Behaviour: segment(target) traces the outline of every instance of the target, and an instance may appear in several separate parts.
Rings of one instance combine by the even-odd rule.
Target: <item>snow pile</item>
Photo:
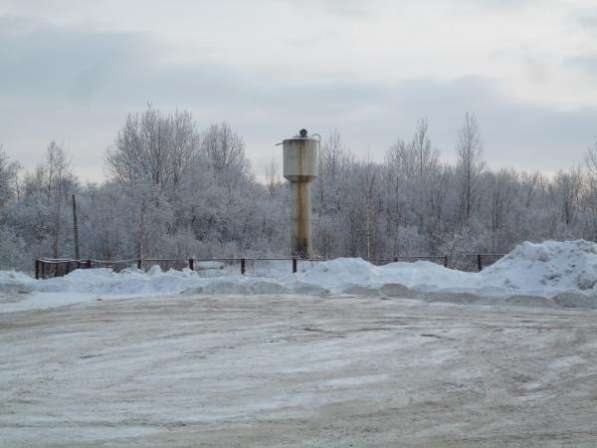
[[[425,261],[418,261],[413,263],[399,262],[381,266],[375,266],[361,259],[347,258],[340,258],[334,260],[317,263],[314,267],[296,275],[297,279],[306,283],[318,285],[335,292],[341,292],[356,286],[372,288],[381,288],[387,284],[400,284],[421,291],[454,290],[463,291],[475,289],[478,282],[476,273],[469,273],[448,269],[437,264]]]
[[[197,276],[190,270],[177,271],[173,270],[163,272],[158,266],[154,266],[147,272],[133,268],[122,271],[118,273],[106,268],[74,271],[67,276],[49,279],[37,283],[36,290],[40,292],[54,292],[100,294],[125,296],[130,295],[142,295],[165,294],[178,291],[183,288],[193,285]]]
[[[29,293],[35,290],[38,283],[30,277],[22,273],[13,271],[0,271],[0,298],[11,295]]]
[[[520,305],[550,306],[597,307],[597,244],[581,240],[562,242],[549,241],[541,244],[523,243],[501,260],[479,273],[455,271],[430,262],[394,263],[383,266],[375,266],[361,259],[345,258],[321,262],[299,262],[299,273],[291,274],[289,261],[265,263],[253,266],[245,277],[239,274],[238,267],[208,266],[198,272],[188,270],[163,272],[156,266],[147,272],[131,269],[116,273],[108,269],[78,270],[64,277],[38,281],[19,273],[11,272],[0,272],[0,311],[15,311],[21,309],[55,306],[89,300],[173,294],[305,294],[325,296],[331,294],[373,295],[393,297],[407,297],[428,300],[445,300],[463,303],[500,303]]]
[[[560,292],[571,291],[580,291],[587,292],[594,289],[597,282],[597,244],[582,240],[560,242],[550,241],[539,244],[526,242],[518,246],[509,254],[493,265],[482,271],[479,276],[485,284],[504,288],[529,292],[541,295],[555,295]]]

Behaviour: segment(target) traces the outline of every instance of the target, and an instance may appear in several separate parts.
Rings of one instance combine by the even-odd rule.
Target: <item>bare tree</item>
[[[319,200],[320,207],[327,207],[331,205],[329,199],[331,192],[332,185],[335,184],[344,164],[349,156],[346,153],[339,131],[332,131],[321,146],[318,155],[318,162],[320,174],[315,184],[315,190]]]
[[[585,158],[585,176],[586,182],[584,194],[585,196],[585,201],[589,215],[589,225],[591,234],[590,238],[594,241],[597,241],[597,142],[593,146],[588,149]]]
[[[553,187],[560,205],[561,215],[561,219],[566,226],[572,225],[577,216],[580,204],[580,196],[582,188],[582,180],[580,168],[573,168],[566,172],[560,171],[557,176]]]
[[[496,173],[489,173],[488,177],[489,189],[488,205],[489,221],[489,227],[491,231],[492,239],[491,245],[494,252],[498,252],[503,250],[504,243],[499,239],[507,224],[507,219],[516,197],[516,186],[520,184],[520,180],[515,172],[506,170],[501,170]]]
[[[482,146],[479,129],[477,121],[473,115],[465,113],[465,122],[458,135],[457,152],[458,159],[457,166],[457,171],[461,179],[460,205],[463,224],[468,224],[471,216],[476,198],[479,177],[483,170],[485,165],[482,159]]]
[[[201,148],[207,159],[209,165],[216,175],[220,175],[227,171],[232,171],[243,172],[247,167],[247,163],[245,157],[245,148],[244,143],[241,137],[233,131],[228,123],[212,124],[202,136],[201,143]]]
[[[400,229],[402,213],[402,206],[405,202],[403,197],[404,191],[404,186],[407,180],[405,165],[408,159],[407,155],[408,153],[407,144],[399,138],[396,143],[390,147],[386,154],[385,161],[384,179],[383,180],[387,197],[386,202],[387,206],[388,224],[388,231],[393,242],[392,255],[397,257],[401,252],[400,243]]]
[[[0,211],[14,198],[18,196],[18,172],[21,166],[16,162],[11,162],[8,156],[0,144]]]
[[[377,256],[376,233],[377,228],[376,224],[379,208],[375,206],[379,203],[379,195],[377,190],[378,186],[378,175],[379,171],[374,163],[369,160],[363,165],[362,181],[364,189],[365,198],[365,225],[366,247],[366,254],[368,259],[371,259],[373,255]]]
[[[428,136],[428,123],[426,119],[420,119],[417,124],[417,128],[411,144],[412,150],[418,162],[419,177],[423,177],[426,170],[433,166],[437,161],[437,153],[432,149],[431,142]]]
[[[60,254],[60,243],[62,228],[62,212],[67,198],[69,187],[69,181],[72,176],[70,172],[70,162],[62,148],[53,141],[48,146],[46,155],[47,191],[48,200],[52,205],[54,226],[52,250],[54,258],[58,258]]]
[[[280,179],[278,165],[275,158],[272,158],[269,163],[265,168],[265,177],[266,185],[271,196],[280,184]]]

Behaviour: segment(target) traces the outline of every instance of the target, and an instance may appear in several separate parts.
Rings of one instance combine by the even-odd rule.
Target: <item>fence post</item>
[[[38,279],[39,279],[40,275],[40,261],[41,260],[37,259],[35,261],[35,278]]]
[[[139,270],[143,270],[143,259],[139,258],[137,261],[137,267]]]
[[[477,261],[478,269],[480,272],[483,268],[482,261],[482,255],[480,254],[477,255]]]
[[[240,262],[241,266],[241,274],[244,275],[245,275],[246,271],[246,262],[245,258],[241,258]]]
[[[444,267],[447,268],[448,268],[448,256],[446,256],[448,255],[444,256]]]
[[[398,257],[394,257],[393,260],[394,262],[398,262]]]
[[[188,262],[189,264],[189,269],[192,271],[194,271],[194,260],[193,258],[189,258]]]
[[[293,257],[292,262],[292,271],[293,273],[297,273],[298,269],[298,261],[296,257]]]
[[[91,269],[92,267],[92,263],[91,259],[88,259],[86,262],[86,267],[87,269]]]

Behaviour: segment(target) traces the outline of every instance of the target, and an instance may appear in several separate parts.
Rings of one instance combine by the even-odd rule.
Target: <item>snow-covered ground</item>
[[[207,269],[196,272],[187,270],[163,272],[157,267],[146,273],[132,268],[117,274],[107,269],[78,270],[63,278],[36,281],[23,274],[12,272],[0,272],[0,312],[5,312],[52,307],[99,299],[105,300],[168,294],[307,294],[311,295],[348,294],[395,296],[432,300],[450,300],[491,304],[516,304],[530,306],[597,308],[597,244],[580,240],[566,242],[524,243],[503,259],[479,273],[451,270],[430,262],[394,263],[378,267],[360,259],[339,259],[323,262],[300,262],[300,273],[292,275],[289,262],[261,262],[249,268],[249,275],[241,276],[237,265],[222,269]]]
[[[314,447],[502,447],[597,447],[597,309],[597,245],[582,240],[562,243],[523,244],[499,262],[479,273],[458,272],[430,263],[396,263],[378,268],[356,258],[302,264],[300,273],[291,275],[289,263],[250,266],[249,275],[239,276],[234,268],[183,272],[82,270],[63,277],[39,282],[19,273],[2,272],[0,278],[0,447],[96,447],[161,446],[266,447],[291,446]]]
[[[404,299],[294,295],[244,295],[238,296],[181,295],[130,300],[97,301],[56,308],[0,314],[0,447],[31,447],[351,447],[597,447],[597,311],[483,306],[458,306]]]

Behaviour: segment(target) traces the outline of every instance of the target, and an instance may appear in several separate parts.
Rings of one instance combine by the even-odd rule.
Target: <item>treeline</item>
[[[289,192],[274,162],[266,171],[266,182],[258,182],[247,159],[243,139],[227,124],[214,124],[201,131],[188,111],[165,114],[151,107],[142,113],[130,115],[106,154],[107,182],[83,185],[72,172],[69,157],[54,141],[47,147],[45,161],[34,170],[26,173],[0,149],[0,268],[30,270],[34,257],[72,257],[74,253],[70,200],[74,193],[78,201],[82,258],[109,259],[135,258],[139,255],[176,258],[289,255]],[[401,255],[428,255],[489,252],[507,252],[520,241],[579,238],[597,240],[597,145],[588,150],[584,163],[552,176],[509,170],[492,171],[484,165],[480,129],[473,115],[466,114],[455,144],[456,164],[443,164],[430,138],[427,121],[420,120],[411,139],[399,139],[388,148],[383,163],[360,159],[346,147],[337,131],[323,140],[320,153],[320,176],[312,186],[314,244],[322,257],[390,258]]]

